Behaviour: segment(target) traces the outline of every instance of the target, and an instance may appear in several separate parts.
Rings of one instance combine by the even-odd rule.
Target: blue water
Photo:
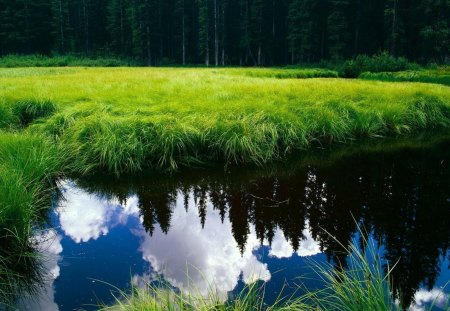
[[[450,200],[449,145],[444,144],[432,149],[406,150],[390,153],[354,155],[323,166],[311,165],[301,166],[288,172],[241,175],[237,176],[204,174],[183,179],[171,178],[167,179],[149,178],[131,181],[61,181],[60,188],[62,195],[51,215],[52,228],[37,234],[41,252],[46,255],[45,266],[47,277],[39,294],[21,300],[21,308],[32,310],[92,310],[102,303],[111,304],[117,288],[127,291],[131,285],[144,286],[148,282],[163,279],[175,288],[192,288],[204,294],[213,282],[222,298],[233,297],[233,292],[253,281],[266,282],[266,302],[274,301],[284,286],[283,296],[288,296],[298,291],[298,285],[313,289],[322,286],[311,269],[314,264],[340,266],[348,259],[332,236],[345,243],[351,239],[358,244],[361,240],[357,225],[367,229],[380,254],[384,264],[397,265],[393,273],[395,294],[414,310],[421,310],[433,300],[437,310],[443,309],[449,298],[450,259]]]

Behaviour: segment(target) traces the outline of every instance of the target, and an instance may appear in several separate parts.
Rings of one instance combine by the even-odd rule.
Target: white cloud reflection
[[[218,211],[213,209],[212,203],[208,202],[206,223],[202,229],[195,202],[190,198],[188,212],[184,208],[184,201],[180,194],[173,212],[170,229],[166,235],[157,225],[151,238],[145,231],[143,227],[131,231],[142,240],[139,250],[142,254],[142,258],[151,265],[153,272],[151,277],[162,277],[176,287],[186,289],[192,287],[197,291],[205,294],[211,285],[215,284],[217,291],[225,297],[226,293],[235,288],[240,278],[245,282],[260,280],[268,281],[271,277],[267,264],[260,262],[253,252],[261,246],[252,225],[246,241],[244,253],[241,253],[232,233],[232,226],[228,218],[222,222]],[[57,208],[61,228],[67,236],[77,243],[87,242],[108,234],[111,229],[119,224],[125,224],[130,216],[139,218],[138,198],[134,196],[129,197],[125,205],[90,194],[77,188],[71,183],[64,183],[63,188],[65,200]],[[277,228],[271,247],[269,255],[279,258],[291,257],[294,252],[291,245],[285,238],[281,230]],[[300,256],[311,256],[320,252],[318,243],[312,240],[308,223],[303,233],[306,239],[300,242],[300,248],[296,253]],[[264,245],[268,245],[268,241],[264,241]]]
[[[289,241],[287,241],[281,229],[278,228],[275,232],[274,238],[273,238],[270,250],[268,255],[278,258],[287,258],[291,257],[294,253],[293,247]],[[308,220],[305,227],[306,227],[303,232],[305,239],[301,240],[299,244],[299,248],[296,253],[301,257],[313,256],[321,253],[320,246],[318,242],[313,239],[310,229]],[[267,242],[264,243],[267,244]]]
[[[443,310],[448,307],[450,307],[448,304],[450,298],[448,294],[444,293],[442,289],[437,288],[433,288],[433,289],[429,291],[425,289],[421,289],[416,292],[414,298],[414,303],[410,306],[409,311],[423,311],[428,310],[430,305],[432,305],[436,308]]]
[[[63,249],[61,243],[62,237],[57,234],[55,230],[51,229],[39,233],[32,237],[32,241],[37,246],[37,250],[42,257],[43,280],[41,285],[36,293],[33,293],[33,297],[24,297],[18,304],[20,310],[28,310],[57,311],[59,310],[58,306],[55,302],[55,294],[54,281],[60,276],[60,268],[58,264]]]
[[[198,217],[198,213],[193,201],[188,202],[190,207],[187,211],[182,208],[183,200],[179,198],[172,217],[171,228],[165,235],[160,228],[156,229],[152,237],[141,231],[135,233],[141,236],[142,242],[140,247],[144,260],[148,261],[156,273],[163,276],[173,286],[206,294],[211,284],[213,284],[223,299],[227,293],[235,288],[241,275],[244,282],[259,280],[268,281],[271,276],[266,264],[259,261],[252,252],[260,246],[253,229],[249,235],[244,252],[241,256],[239,248],[232,234],[231,223],[227,218],[222,225],[218,211],[213,209],[210,203],[207,208],[207,219],[203,230]]]
[[[61,228],[67,236],[77,243],[86,242],[92,239],[95,240],[103,235],[107,235],[110,229],[118,224],[125,224],[129,215],[138,215],[137,196],[132,196],[127,200],[127,204],[121,205],[115,200],[108,200],[88,193],[77,188],[72,183],[64,183],[61,187],[64,194],[64,198],[56,210],[59,220]]]

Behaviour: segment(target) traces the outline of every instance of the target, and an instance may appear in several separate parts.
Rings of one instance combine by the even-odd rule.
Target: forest
[[[203,64],[207,66],[274,66],[339,61],[363,54],[370,55],[385,51],[395,56],[401,56],[418,63],[447,63],[450,55],[450,2],[446,0],[122,0],[0,0],[0,56],[9,54],[78,55],[103,57],[112,56],[133,59],[143,65],[172,65]]]

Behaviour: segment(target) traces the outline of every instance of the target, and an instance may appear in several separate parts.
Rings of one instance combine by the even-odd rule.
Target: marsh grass
[[[318,276],[325,285],[324,289],[314,293],[312,299],[314,304],[321,310],[346,310],[350,311],[379,310],[402,310],[396,303],[395,297],[392,293],[390,286],[391,273],[395,266],[389,267],[382,261],[380,252],[376,244],[373,240],[368,238],[369,234],[359,228],[360,241],[361,247],[358,247],[355,240],[347,247],[337,241],[342,247],[342,251],[349,255],[345,263],[337,262],[335,267],[330,264],[324,265],[314,264],[315,270]]]
[[[298,295],[283,296],[283,289],[280,289],[278,296],[273,304],[267,304],[264,299],[265,295],[264,283],[258,282],[251,282],[233,296],[229,296],[226,300],[220,298],[213,284],[206,295],[195,291],[190,288],[186,291],[175,290],[169,286],[162,286],[151,284],[146,284],[142,287],[133,286],[129,293],[116,289],[115,302],[112,306],[103,305],[100,310],[118,310],[122,311],[135,310],[149,311],[174,310],[229,311],[227,310],[246,311],[280,310],[327,311],[335,310],[344,311],[396,311],[402,310],[390,288],[391,272],[395,267],[385,267],[378,248],[376,244],[361,232],[363,248],[358,247],[355,242],[346,247],[342,244],[342,251],[348,254],[347,264],[343,263],[337,267],[330,264],[320,264],[310,261],[317,276],[323,283],[323,289],[313,290],[299,286]]]
[[[360,75],[359,78],[365,80],[373,80],[389,82],[416,82],[429,83],[440,84],[450,86],[450,67],[442,67],[435,69],[414,70],[397,72],[383,72],[377,73],[365,72]]]
[[[301,310],[306,311],[314,309],[303,301],[306,297],[300,298],[296,298],[295,301],[291,301],[282,296],[282,291],[273,304],[268,305],[264,302],[265,288],[264,284],[260,282],[252,282],[235,294],[233,298],[224,299],[217,289],[215,285],[211,284],[207,293],[201,293],[196,289],[194,285],[187,291],[181,291],[171,287],[164,282],[145,283],[142,287],[133,286],[129,293],[116,288],[114,290],[114,303],[111,305],[101,305],[99,310],[104,311],[161,311],[166,310],[171,311],[181,311],[179,310],[194,311],[264,311]]]
[[[61,153],[47,140],[41,137],[30,134],[0,133],[0,259],[0,303],[10,303],[18,293],[30,290],[33,279],[37,279],[36,258],[30,239],[36,226],[40,225],[44,220],[49,206],[51,191],[54,184],[54,180],[59,174],[62,168]]]
[[[118,174],[137,172],[149,168],[176,170],[180,167],[216,162],[228,165],[245,164],[261,165],[318,144],[326,145],[369,138],[419,132],[428,129],[448,129],[450,125],[450,91],[444,86],[417,84],[418,85],[337,79],[277,79],[276,75],[309,74],[317,69],[285,69],[127,68],[60,68],[56,74],[53,68],[0,69],[0,82],[4,86],[0,92],[3,110],[11,109],[0,122],[7,129],[8,119],[23,118],[21,123],[28,123],[30,132],[42,134],[55,140],[64,147],[75,171],[86,173],[100,171]],[[10,69],[16,74],[12,77],[7,74]],[[39,75],[32,75],[39,69]]]
[[[54,180],[62,170],[61,154],[55,146],[45,139],[33,135],[7,134],[0,133],[0,226],[1,238],[17,240],[21,244],[26,244],[32,230],[33,225],[37,224],[41,209],[45,209],[48,204],[50,194]]]

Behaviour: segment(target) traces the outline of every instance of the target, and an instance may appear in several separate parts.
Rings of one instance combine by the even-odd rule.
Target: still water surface
[[[41,252],[46,254],[45,269],[47,278],[39,293],[31,299],[24,298],[20,307],[31,310],[61,310],[94,309],[99,302],[110,303],[112,286],[127,290],[132,282],[138,284],[161,278],[178,288],[185,288],[192,283],[199,292],[205,292],[213,281],[224,298],[244,284],[256,279],[266,282],[267,302],[273,300],[286,282],[285,295],[295,292],[296,284],[303,284],[312,290],[321,286],[310,269],[311,263],[330,263],[337,266],[346,262],[346,255],[331,235],[344,243],[351,240],[360,244],[357,224],[369,230],[386,264],[397,264],[393,274],[395,293],[413,310],[420,310],[431,300],[441,309],[449,298],[450,286],[444,287],[450,279],[450,144],[448,140],[429,147],[399,148],[394,151],[370,151],[342,152],[336,156],[305,160],[271,170],[222,172],[210,171],[171,177],[143,177],[120,180],[66,180],[59,185],[62,195],[51,215],[53,229],[44,230],[36,236]]]

